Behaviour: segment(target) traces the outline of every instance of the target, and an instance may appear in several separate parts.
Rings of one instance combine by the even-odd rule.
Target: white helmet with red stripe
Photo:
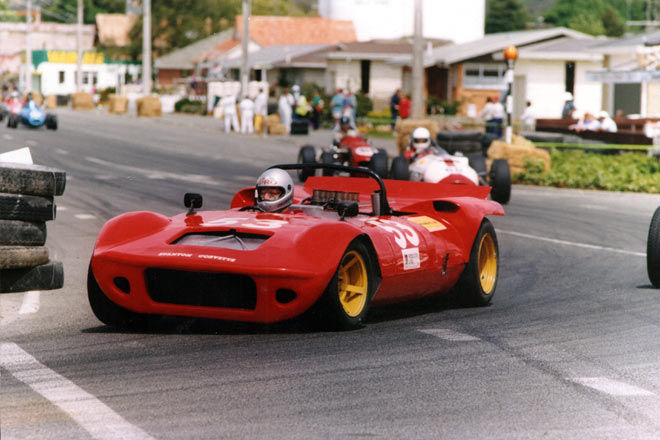
[[[265,171],[258,179],[256,186],[256,197],[257,206],[266,212],[275,212],[283,210],[292,204],[293,200],[293,180],[287,172],[278,168],[273,168]]]

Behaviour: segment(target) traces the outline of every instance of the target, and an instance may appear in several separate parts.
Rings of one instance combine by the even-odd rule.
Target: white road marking
[[[511,231],[497,229],[497,233],[499,233],[537,240],[558,244],[590,249],[612,252],[635,256],[646,257],[646,253],[625,250],[588,244],[556,239]]]
[[[92,157],[86,157],[87,161],[101,165],[104,167],[110,167],[134,174],[142,175],[149,179],[160,180],[177,180],[194,183],[198,183],[216,186],[221,186],[222,183],[206,175],[188,174],[181,174],[157,170],[152,170],[124,165],[117,164]]]
[[[46,367],[14,343],[5,343],[0,346],[0,353],[1,365],[18,380],[24,383],[65,412],[94,438],[100,440],[108,440],[123,439],[132,440],[153,438],[141,429],[131,424],[95,397],[64,377]]]
[[[480,339],[471,335],[466,334],[454,331],[455,330],[439,328],[441,329],[422,329],[418,331],[427,334],[449,341],[455,342],[459,342],[480,341]]]
[[[654,393],[636,386],[604,377],[582,377],[580,378],[569,378],[569,380],[604,393],[616,396],[654,396]]]
[[[57,210],[58,212],[63,211],[67,211],[68,209],[67,207],[59,205],[57,205]]]
[[[69,153],[68,151],[58,148],[54,150],[56,151],[55,152],[62,155],[68,155]]]
[[[40,307],[40,291],[30,291],[25,293],[21,307],[19,310],[19,314],[30,314],[38,312]]]
[[[8,134],[3,134],[3,138],[7,140],[12,140],[13,138],[13,136]]]
[[[74,217],[81,220],[88,220],[97,218],[93,215],[89,214],[76,214]]]

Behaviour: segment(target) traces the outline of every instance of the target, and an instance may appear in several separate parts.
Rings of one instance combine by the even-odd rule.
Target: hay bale
[[[108,104],[108,112],[111,114],[125,114],[128,110],[128,98],[114,94],[110,94]]]
[[[46,104],[46,109],[55,109],[57,106],[57,96],[55,95],[47,95],[46,98],[45,102]]]
[[[140,116],[151,117],[158,116],[162,116],[162,106],[160,100],[158,96],[145,96],[137,99],[137,115]]]
[[[286,135],[287,133],[285,125],[281,123],[278,123],[268,126],[268,133],[272,135]]]
[[[396,123],[397,139],[397,144],[400,153],[403,153],[409,144],[409,137],[413,130],[418,127],[424,127],[428,129],[433,139],[435,139],[440,128],[439,123],[436,121],[427,119],[421,120],[412,120],[406,119],[404,120],[400,120]]]
[[[95,108],[95,107],[92,95],[90,93],[82,92],[76,92],[71,95],[71,100],[72,108],[78,110],[91,110]]]
[[[534,144],[518,136],[514,136],[512,144],[508,144],[503,141],[497,140],[493,141],[487,153],[489,159],[493,160],[502,158],[508,160],[512,175],[526,171],[524,166],[525,160],[530,159],[535,161],[542,160],[544,167],[544,171],[549,171],[551,164],[550,154],[546,151],[535,147]]]
[[[265,123],[269,130],[271,126],[273,126],[281,123],[278,113],[272,113],[274,114],[267,115],[265,119]]]

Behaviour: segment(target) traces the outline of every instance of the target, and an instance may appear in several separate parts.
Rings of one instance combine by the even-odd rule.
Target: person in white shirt
[[[598,113],[598,120],[600,124],[599,130],[607,132],[617,132],[617,126],[615,121],[611,118],[607,112],[603,110]]]
[[[284,88],[282,92],[278,101],[278,110],[281,122],[285,127],[287,134],[289,134],[291,129],[292,115],[292,108],[294,101],[293,96],[289,93],[288,88]]]
[[[536,117],[536,113],[530,101],[527,101],[527,105],[524,111],[521,116],[521,120],[525,128],[533,128],[535,124]]]
[[[226,133],[230,132],[232,128],[237,132],[241,131],[240,130],[238,119],[236,111],[236,97],[232,94],[226,94],[221,100],[219,104],[221,106],[224,117],[224,129]]]
[[[267,100],[268,98],[264,87],[260,88],[260,92],[255,99],[254,105],[255,119],[255,128],[258,133],[261,132],[265,119],[267,115]]]
[[[240,103],[239,107],[241,112],[241,133],[246,134],[254,134],[254,127],[253,123],[254,115],[254,103],[247,95]]]
[[[593,114],[589,112],[585,112],[583,117],[579,119],[578,123],[570,126],[569,127],[570,130],[574,130],[578,132],[585,131],[600,131],[600,122],[595,118]]]

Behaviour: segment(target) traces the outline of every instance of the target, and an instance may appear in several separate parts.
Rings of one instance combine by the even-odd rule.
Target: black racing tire
[[[509,165],[507,159],[496,159],[492,162],[489,178],[492,187],[491,194],[491,198],[498,203],[505,204],[509,202],[511,194],[511,175]]]
[[[322,296],[315,306],[317,310],[315,315],[318,319],[317,323],[322,325],[323,329],[336,331],[357,329],[362,326],[370,305],[371,299],[374,293],[376,282],[375,261],[366,246],[360,240],[354,240],[347,248],[341,258],[336,271]],[[360,288],[360,292],[351,296],[346,288],[350,286]]]
[[[33,221],[37,222],[53,220],[56,215],[56,208],[52,197],[47,197],[17,194],[12,194],[0,193],[0,219],[11,220]]]
[[[459,130],[451,131],[442,131],[438,132],[436,138],[438,142],[450,140],[453,141],[481,141],[484,133],[478,130]]]
[[[485,177],[487,173],[486,160],[485,156],[482,154],[471,154],[468,158],[469,166],[477,172],[480,176]]]
[[[368,165],[369,169],[373,171],[377,174],[383,179],[388,177],[388,158],[386,154],[378,153],[372,156],[370,160]]]
[[[63,288],[64,278],[63,266],[61,262],[56,261],[52,261],[45,264],[25,269],[18,269],[0,270],[0,293],[11,293],[35,290],[51,290]]]
[[[66,182],[66,172],[55,168],[37,165],[12,163],[5,163],[0,166],[0,193],[10,193],[43,196],[58,196],[64,193]]]
[[[51,114],[47,114],[46,117],[45,124],[47,129],[56,130],[58,129],[58,120],[56,115]]]
[[[119,306],[113,302],[104,294],[95,278],[90,264],[88,271],[87,285],[88,297],[91,308],[94,314],[100,321],[109,326],[117,328],[136,328],[141,327],[145,324],[147,315],[136,313]]]
[[[0,220],[0,246],[44,246],[47,235],[47,230],[44,222],[32,222],[17,220]]]
[[[332,164],[336,163],[333,153],[332,153],[328,151],[324,151],[321,155],[321,163],[326,164]],[[330,176],[334,175],[334,171],[333,170],[329,170],[323,169],[322,171],[322,175],[325,176]]]
[[[471,249],[469,260],[460,277],[456,287],[460,302],[465,306],[471,307],[476,306],[485,306],[490,303],[495,292],[499,273],[499,252],[497,239],[493,225],[488,219],[484,219],[479,229]]]
[[[305,145],[300,149],[298,157],[298,163],[301,164],[312,163],[316,163],[316,152],[314,146],[309,145]],[[315,174],[315,169],[302,169],[297,172],[299,180],[304,183],[307,179]]]
[[[34,267],[47,263],[49,260],[49,255],[48,248],[41,246],[0,246],[0,270],[13,269],[20,269]]]
[[[647,272],[652,285],[656,288],[660,288],[660,207],[655,210],[652,218],[649,229],[647,243]]]
[[[407,181],[410,177],[409,167],[409,163],[405,156],[398,156],[393,159],[390,170],[390,179],[397,180],[403,180]]]

